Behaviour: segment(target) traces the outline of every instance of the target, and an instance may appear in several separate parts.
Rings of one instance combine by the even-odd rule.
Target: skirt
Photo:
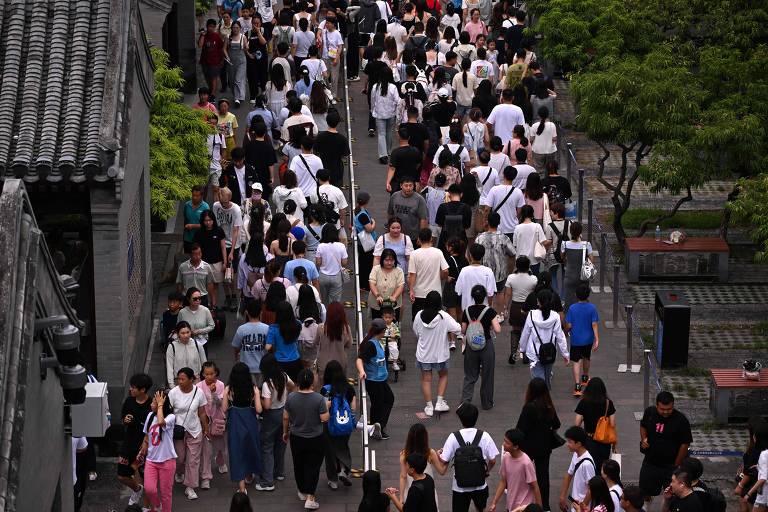
[[[253,474],[260,474],[261,468],[260,425],[257,418],[255,409],[251,407],[230,407],[227,416],[227,440],[229,455],[229,463],[230,477],[233,482],[238,482]]]
[[[513,332],[521,332],[524,326],[527,315],[527,312],[523,310],[524,302],[518,302],[512,301],[510,305],[509,318],[509,323],[512,328]]]

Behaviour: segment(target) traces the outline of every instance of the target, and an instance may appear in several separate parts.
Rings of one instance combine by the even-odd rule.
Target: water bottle
[[[661,240],[661,230],[659,225],[657,225],[655,229],[655,240],[658,242],[662,241]]]

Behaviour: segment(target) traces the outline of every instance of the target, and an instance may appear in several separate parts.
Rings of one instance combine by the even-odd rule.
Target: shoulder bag
[[[615,444],[617,441],[617,433],[614,426],[611,425],[608,415],[608,411],[610,403],[610,400],[606,399],[606,403],[605,412],[603,416],[599,418],[593,436],[593,440],[605,444]]]
[[[195,385],[193,395],[188,405],[187,411],[184,417],[184,421],[181,422],[174,425],[173,434],[173,440],[183,440],[186,432],[186,430],[183,424],[187,417],[192,404],[196,396],[197,391],[197,387]]]
[[[493,210],[494,213],[498,213],[498,212],[501,208],[507,201],[513,193],[516,187],[512,186],[507,194],[502,200]]]
[[[593,263],[589,259],[586,254],[587,242],[583,242],[582,251],[582,264],[580,272],[580,277],[581,281],[588,281],[590,282],[594,280],[597,274],[597,269]]]

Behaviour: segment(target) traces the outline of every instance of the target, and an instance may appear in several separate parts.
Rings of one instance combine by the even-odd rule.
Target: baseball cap
[[[369,193],[365,191],[361,191],[356,194],[356,200],[358,204],[364,204],[370,201],[371,197]]]
[[[261,183],[260,182],[256,182],[252,184],[251,188],[254,190],[262,191],[263,193],[263,187]]]
[[[296,240],[303,240],[305,236],[305,232],[304,229],[298,226],[295,226],[291,228],[290,232]]]
[[[449,95],[449,93],[447,89],[445,88],[440,88],[437,93],[439,97],[448,97]]]
[[[374,319],[371,323],[371,327],[375,330],[382,330],[386,329],[386,324],[384,320],[380,318],[376,318],[378,319]]]

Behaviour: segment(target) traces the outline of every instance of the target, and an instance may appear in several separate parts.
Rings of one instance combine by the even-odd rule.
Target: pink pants
[[[204,437],[201,431],[197,438],[186,432],[183,440],[175,440],[174,443],[177,456],[177,472],[183,468],[184,472],[184,486],[195,489],[199,486],[201,455]]]
[[[209,480],[213,478],[212,467],[214,463],[218,466],[226,464],[228,458],[226,436],[222,435],[220,436],[215,436],[208,438],[211,440],[203,440],[202,447],[202,471],[201,478],[204,480]]]
[[[145,462],[144,475],[144,487],[146,496],[153,511],[158,509],[158,506],[162,506],[163,511],[172,511],[173,478],[176,466],[176,459],[170,459],[160,463],[148,461]],[[158,498],[158,489],[162,497]]]

